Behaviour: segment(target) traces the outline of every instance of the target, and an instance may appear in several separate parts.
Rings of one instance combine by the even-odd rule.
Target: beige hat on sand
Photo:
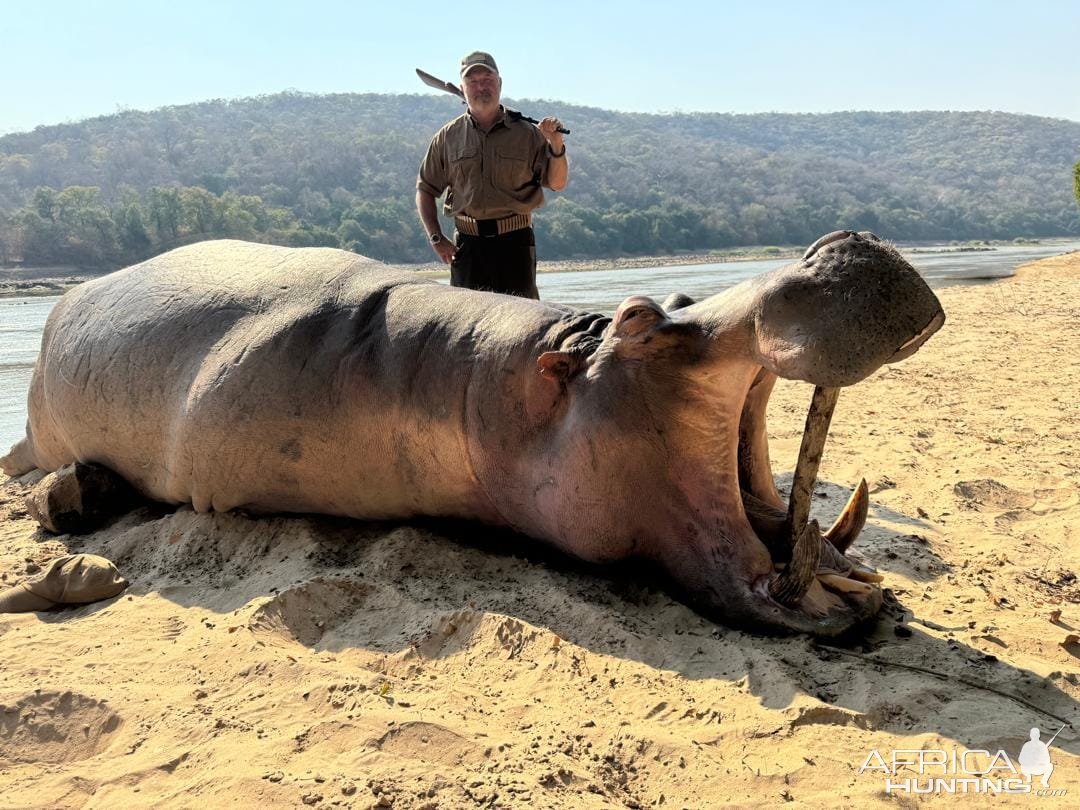
[[[27,612],[45,610],[59,604],[85,604],[110,598],[122,592],[129,585],[109,560],[93,554],[77,554],[60,557],[50,561],[42,570],[25,581],[0,593],[0,613]]]

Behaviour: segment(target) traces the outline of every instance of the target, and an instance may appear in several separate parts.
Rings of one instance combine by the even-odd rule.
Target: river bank
[[[755,248],[674,255],[603,258],[538,262],[537,273],[553,273],[646,268],[676,265],[695,265],[726,262],[754,261],[795,258],[801,255],[805,248],[786,247],[763,249]],[[0,268],[0,297],[61,295],[68,289],[91,278],[105,275],[105,271],[85,270],[74,267],[47,267],[43,268]],[[389,266],[419,273],[427,278],[448,275],[447,267],[437,262],[418,264],[402,264]]]
[[[544,261],[538,261],[537,268],[538,273],[588,272],[661,267],[683,266],[796,259],[803,255],[807,246],[758,246],[681,254]],[[898,245],[901,252],[908,255],[982,253],[995,251],[1001,248],[1064,245],[1072,244],[1075,240],[1057,239],[989,242],[974,244],[911,243]],[[434,275],[448,273],[446,267],[434,262],[402,266],[422,273]]]
[[[807,246],[759,246],[680,254],[545,261],[538,261],[538,274],[600,271],[794,259],[802,255]],[[89,270],[67,266],[36,268],[0,268],[0,297],[59,295],[79,283],[103,274],[107,271]],[[982,253],[1015,246],[1015,242],[1000,241],[976,244],[950,245],[923,243],[900,246],[902,252],[912,255],[927,254]],[[448,269],[436,261],[420,264],[403,264],[390,266],[417,272],[427,277],[440,277],[448,274]],[[1024,246],[1068,244],[1068,239],[1024,240]]]

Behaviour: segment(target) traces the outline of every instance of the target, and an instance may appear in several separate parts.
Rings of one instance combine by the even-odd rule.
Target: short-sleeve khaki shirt
[[[468,112],[448,123],[433,137],[419,171],[416,188],[437,198],[447,190],[443,208],[446,216],[466,215],[479,219],[499,219],[516,214],[527,214],[544,203],[542,187],[549,187],[547,175],[548,155],[547,142],[537,127],[504,108],[504,114],[487,133],[477,126]]]

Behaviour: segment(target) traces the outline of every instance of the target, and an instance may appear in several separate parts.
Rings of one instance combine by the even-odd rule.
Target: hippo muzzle
[[[838,387],[856,384],[884,364],[896,362],[910,355],[943,324],[944,314],[935,295],[901,255],[872,234],[841,231],[822,238],[807,250],[801,261],[760,278],[753,313],[758,356],[764,367],[784,378],[804,380],[821,386]]]

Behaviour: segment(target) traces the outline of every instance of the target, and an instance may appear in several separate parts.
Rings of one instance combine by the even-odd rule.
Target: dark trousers
[[[491,291],[535,299],[539,298],[536,282],[536,258],[534,233],[532,228],[523,228],[500,236],[484,237],[456,233],[457,252],[451,264],[451,286]]]

